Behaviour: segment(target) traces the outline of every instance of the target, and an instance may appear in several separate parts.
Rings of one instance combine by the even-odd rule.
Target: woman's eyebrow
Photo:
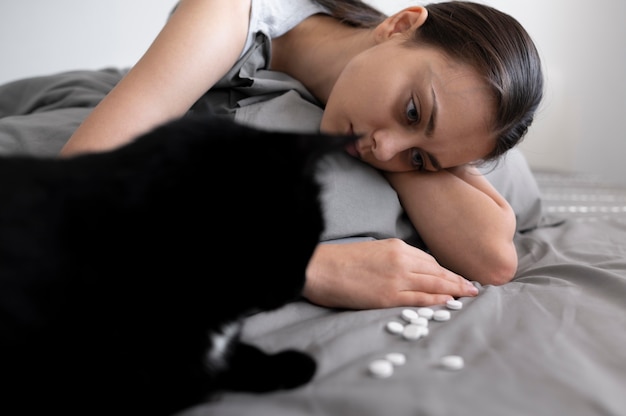
[[[432,102],[432,109],[431,113],[430,118],[426,127],[425,132],[426,137],[431,138],[434,132],[436,125],[437,120],[438,104],[437,97],[435,93],[434,88],[431,88]]]

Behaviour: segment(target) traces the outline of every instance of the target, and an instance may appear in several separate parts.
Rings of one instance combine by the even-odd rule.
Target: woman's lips
[[[347,144],[345,149],[347,153],[354,157],[358,159],[361,159],[361,155],[359,150],[357,146],[357,141],[354,141],[348,144]],[[347,135],[354,136],[355,134],[353,128],[354,127],[350,124],[349,130],[347,134]]]
[[[351,142],[346,145],[345,149],[347,153],[356,158],[359,159],[361,158],[360,153],[357,147],[356,142]]]

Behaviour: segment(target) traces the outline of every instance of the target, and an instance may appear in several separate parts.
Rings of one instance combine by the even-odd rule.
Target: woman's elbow
[[[518,264],[517,252],[513,243],[511,243],[507,250],[502,250],[499,255],[494,257],[489,263],[489,267],[486,267],[480,279],[477,279],[481,284],[486,285],[488,284],[497,286],[505,284],[511,281],[515,276],[517,272]]]
[[[493,239],[491,248],[488,252],[492,253],[491,257],[491,261],[488,262],[487,273],[483,278],[485,282],[479,281],[481,284],[502,285],[511,281],[515,276],[517,272],[518,264],[517,250],[513,241],[513,236],[515,232],[516,224],[515,215],[511,207],[507,203],[508,225],[508,231],[504,234],[510,236],[503,240]]]

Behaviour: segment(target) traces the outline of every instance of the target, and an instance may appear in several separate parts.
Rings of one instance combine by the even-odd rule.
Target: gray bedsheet
[[[464,308],[453,312],[450,321],[431,322],[429,336],[412,342],[384,330],[387,321],[400,319],[401,308],[361,311],[341,311],[324,309],[303,302],[291,304],[273,313],[254,316],[246,324],[245,339],[272,351],[294,346],[310,352],[319,362],[319,371],[311,383],[299,389],[262,395],[226,393],[217,401],[190,409],[184,415],[244,415],[267,416],[353,415],[357,416],[406,415],[505,415],[509,416],[568,415],[625,415],[626,409],[626,225],[605,218],[593,223],[569,221],[528,232],[516,238],[520,261],[519,271],[514,281],[502,286],[483,286],[477,298],[463,299]],[[383,379],[372,377],[367,370],[370,362],[391,352],[401,352],[407,356],[407,364],[396,367],[393,376]],[[446,370],[438,364],[442,356],[451,354],[464,357],[465,367],[458,371]]]
[[[565,217],[564,221],[542,221],[543,226],[518,233],[515,239],[520,261],[518,274],[513,281],[503,286],[483,286],[478,297],[463,300],[464,309],[452,312],[452,318],[445,322],[431,322],[428,336],[412,342],[384,330],[388,320],[400,320],[401,308],[359,311],[330,310],[303,302],[292,303],[274,312],[250,317],[245,324],[244,339],[271,351],[292,348],[305,350],[314,356],[320,366],[312,382],[298,389],[265,394],[222,393],[214,402],[197,405],[185,411],[183,415],[290,416],[335,415],[342,416],[495,415],[499,416],[626,415],[626,223],[609,212],[590,221],[579,221],[558,209],[550,212]],[[94,72],[81,72],[21,81],[0,87],[0,153],[55,154],[85,115],[123,75],[123,71],[107,70]],[[393,375],[382,380],[368,374],[368,363],[391,352],[401,352],[407,356],[407,364],[396,367]],[[440,357],[453,353],[464,358],[465,368],[455,371],[443,369],[439,364]]]

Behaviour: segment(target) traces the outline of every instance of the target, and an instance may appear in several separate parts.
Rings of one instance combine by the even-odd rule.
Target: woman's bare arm
[[[128,142],[135,137],[164,122],[183,115],[201,95],[213,86],[235,63],[244,46],[249,22],[250,0],[181,0],[177,9],[144,55],[122,80],[102,101],[75,132],[59,154],[65,156],[83,152],[108,150]]]
[[[474,167],[463,166],[438,172],[412,172],[387,174],[387,178],[396,190],[409,217],[432,254],[442,266],[446,267],[470,280],[475,280],[484,284],[502,284],[511,280],[517,269],[517,255],[513,240],[516,223],[514,212],[508,203]]]

